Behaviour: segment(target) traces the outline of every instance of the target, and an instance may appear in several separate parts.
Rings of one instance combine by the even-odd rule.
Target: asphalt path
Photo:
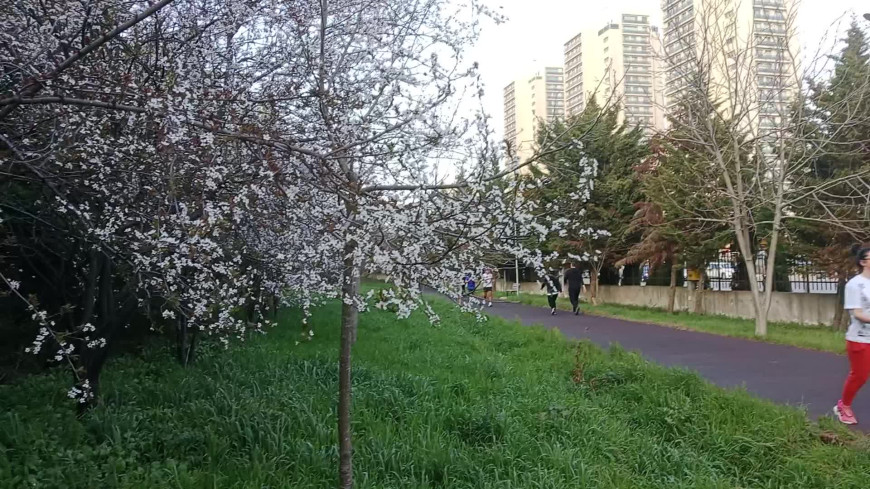
[[[495,303],[493,308],[486,308],[486,313],[527,324],[559,329],[565,337],[588,340],[606,348],[616,343],[627,350],[636,351],[649,360],[665,366],[683,367],[697,372],[712,383],[726,388],[743,387],[750,393],[776,402],[805,408],[811,419],[827,415],[832,416],[832,408],[839,398],[848,369],[848,362],[845,356],[787,346],[684,330],[655,325],[589,315],[576,316],[566,311],[559,311],[552,317],[550,309],[511,303]],[[870,382],[852,404],[863,432],[870,430]]]

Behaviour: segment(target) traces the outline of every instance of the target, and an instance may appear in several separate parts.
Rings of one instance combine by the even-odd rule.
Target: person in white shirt
[[[484,294],[484,300],[490,308],[493,304],[493,297],[494,281],[495,277],[491,269],[487,268],[483,272],[481,276],[481,284],[483,288]]]
[[[850,366],[850,370],[844,386],[842,396],[834,408],[835,413],[840,421],[845,424],[858,424],[851,406],[856,394],[865,383],[870,375],[870,248],[861,248],[857,253],[857,262],[860,272],[846,284],[844,298],[844,307],[850,314],[850,323],[846,335],[846,348]]]

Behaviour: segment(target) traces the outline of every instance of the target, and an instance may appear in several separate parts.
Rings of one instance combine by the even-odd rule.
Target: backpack
[[[468,279],[466,283],[467,290],[470,292],[472,292],[475,290],[476,286],[475,281],[472,279]]]

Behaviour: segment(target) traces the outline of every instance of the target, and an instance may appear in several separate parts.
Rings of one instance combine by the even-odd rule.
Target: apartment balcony
[[[786,20],[785,16],[781,14],[779,15],[772,15],[758,14],[756,13],[753,18],[756,21],[770,22],[780,24],[785,24]]]
[[[646,46],[650,44],[649,38],[647,37],[648,38],[637,40],[623,38],[623,45],[627,45],[636,46],[634,45]]]
[[[757,36],[784,36],[787,34],[787,30],[783,22],[783,26],[759,25],[756,23],[754,31]]]
[[[694,31],[689,31],[682,35],[666,42],[664,45],[664,50],[666,54],[672,51],[676,48],[676,52],[681,52],[681,51],[694,46]]]
[[[754,59],[760,62],[784,63],[788,58],[783,51],[778,54],[768,55],[761,55],[757,54]]]
[[[694,16],[690,15],[685,17],[684,19],[675,19],[671,22],[664,24],[665,28],[666,36],[681,28],[694,22]]]
[[[787,40],[784,35],[780,35],[764,34],[756,33],[756,42],[758,46],[764,47],[768,47],[784,49],[788,44]]]
[[[758,75],[779,76],[784,76],[786,71],[786,67],[782,66],[778,67],[768,67],[756,66],[756,72]]]
[[[663,22],[666,25],[672,21],[685,14],[685,12],[692,10],[692,2],[688,2],[681,7],[674,13],[670,15],[666,15]],[[687,17],[692,18],[692,14]]]
[[[789,85],[783,80],[757,80],[756,83],[759,89],[780,90],[784,89]]]
[[[786,10],[785,4],[783,0],[753,0],[753,6],[756,7],[773,8],[771,9]]]

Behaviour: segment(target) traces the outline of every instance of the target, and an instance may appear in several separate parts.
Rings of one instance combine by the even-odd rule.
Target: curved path
[[[566,311],[557,311],[557,316],[551,316],[548,309],[538,307],[502,302],[485,311],[490,314],[508,319],[515,319],[526,325],[542,325],[548,328],[557,328],[568,338],[587,339],[605,348],[615,342],[627,350],[637,351],[647,359],[663,365],[684,367],[695,371],[713,383],[726,388],[742,386],[755,395],[780,403],[805,407],[812,420],[824,415],[832,415],[832,408],[839,397],[848,369],[847,359],[843,356],[782,345],[772,344],[603,317],[586,315],[576,316]],[[870,430],[870,382],[855,399],[854,409],[859,421],[863,419],[862,431]]]

